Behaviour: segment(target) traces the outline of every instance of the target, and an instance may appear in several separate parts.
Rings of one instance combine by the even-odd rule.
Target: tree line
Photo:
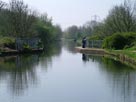
[[[110,36],[114,34],[115,33],[132,32],[136,32],[136,2],[134,1],[128,0],[124,0],[124,2],[122,4],[114,6],[109,12],[108,16],[105,18],[106,19],[94,28],[94,32],[93,35],[98,36],[102,39],[108,36]]]
[[[10,0],[9,3],[6,3],[2,1],[0,1],[0,36],[3,37],[7,36],[8,37],[12,37],[16,38],[20,37],[21,38],[25,38],[38,37],[42,39],[44,43],[48,43],[54,40],[60,40],[60,39],[62,36],[62,31],[60,26],[59,25],[55,25],[52,23],[52,19],[50,16],[49,18],[47,13],[41,14],[35,10],[32,9],[28,6],[30,5],[25,4],[23,0]]]
[[[111,48],[115,49],[117,48],[122,49],[127,46],[127,47],[131,47],[136,45],[136,9],[136,1],[134,0],[135,1],[128,0],[124,0],[124,2],[119,5],[116,5],[112,7],[112,8],[109,12],[107,16],[103,21],[99,21],[91,20],[82,26],[78,27],[79,26],[72,26],[66,29],[65,32],[65,37],[67,38],[80,39],[84,37],[85,36],[87,36],[89,40],[104,40],[103,46],[105,47],[103,48]],[[125,43],[123,43],[125,41],[129,41],[130,43],[131,44]],[[122,39],[125,39],[123,42]],[[122,41],[122,44],[121,42],[119,41]],[[114,46],[117,45],[117,47]]]
[[[65,37],[68,38],[75,38],[73,37],[79,38],[85,36],[94,36],[92,37],[96,36],[100,37],[102,40],[105,36],[106,37],[118,32],[136,32],[136,2],[133,1],[133,2],[129,0],[124,0],[124,2],[122,4],[114,6],[109,12],[108,16],[102,21],[99,21],[91,20],[86,23],[82,26],[75,26],[75,25],[68,27],[65,31]]]
[[[103,48],[114,49],[130,49],[131,48],[135,49],[136,43],[136,1],[126,0],[124,0],[124,2],[122,4],[114,6],[110,11],[108,15],[105,20],[95,27],[93,36],[89,38],[92,39],[99,39],[104,40],[103,44]]]
[[[86,36],[88,37],[92,35],[94,27],[98,25],[99,22],[98,22],[94,20],[90,21],[89,21],[84,24],[82,25],[84,26],[79,26],[73,25],[67,28],[64,32],[64,37],[70,39],[81,39]]]

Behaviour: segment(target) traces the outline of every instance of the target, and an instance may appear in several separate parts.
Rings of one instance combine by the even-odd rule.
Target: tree
[[[115,6],[110,12],[108,16],[105,21],[105,25],[107,29],[105,30],[107,30],[107,34],[112,34],[118,32],[135,32],[136,30],[136,19],[135,15],[136,11],[135,7],[133,7],[132,3],[129,1],[125,0],[123,5],[122,3],[120,6]]]
[[[6,9],[1,9],[0,14],[0,35],[6,36],[10,33],[11,29],[9,28],[11,28],[9,22],[9,18],[8,14],[9,16],[9,11]]]
[[[0,12],[1,10],[6,4],[5,2],[4,4],[4,2],[0,0]]]
[[[56,25],[55,24],[54,29],[55,40],[60,40],[61,39],[63,34],[61,33],[63,33],[61,28],[60,25]]]
[[[27,37],[32,36],[29,34],[32,34],[32,27],[35,22],[36,18],[36,16],[35,12],[29,9],[28,6],[29,5],[24,4],[24,2],[23,1],[15,0],[11,0],[10,4],[9,5],[9,21],[11,28],[12,29],[11,34],[16,37]]]
[[[105,37],[113,35],[114,33],[121,32],[136,32],[136,2],[134,2],[134,3],[129,0],[125,0],[123,4],[114,6],[110,11],[108,15],[104,21],[100,23],[99,23],[94,27],[93,27],[92,31],[94,37],[95,35],[95,39],[96,38],[104,39]],[[93,36],[92,38],[94,38]]]
[[[79,26],[79,27],[74,25],[70,27],[68,27],[64,33],[66,38],[79,39],[81,39],[86,36],[86,37],[91,36],[95,27],[99,25],[99,22],[92,20],[94,21],[89,21],[84,24],[83,26]]]
[[[64,32],[66,33],[66,37],[72,39],[77,39],[77,38],[79,31],[78,27],[74,25],[70,27]]]
[[[44,47],[44,48],[48,48],[51,43],[57,40],[61,40],[60,39],[62,36],[62,31],[60,26],[58,25],[53,25],[52,20],[52,18],[48,17],[49,16],[45,13],[41,15],[37,18],[37,21],[35,25],[35,29],[39,37],[43,43]]]
[[[58,25],[53,25],[51,17],[48,17],[47,13],[42,14],[38,15],[37,14],[36,12],[28,8],[30,7],[21,0],[12,0],[7,4],[3,3],[5,2],[0,1],[0,36],[2,37],[6,37],[15,39],[15,37],[26,38],[39,37],[41,39],[42,43],[44,46],[44,48],[47,48],[47,46],[49,47],[52,42],[58,40],[62,37],[62,31],[60,26]],[[7,5],[5,8],[4,5]]]

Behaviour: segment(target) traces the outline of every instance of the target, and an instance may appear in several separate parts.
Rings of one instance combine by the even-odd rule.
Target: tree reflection
[[[77,44],[76,42],[69,40],[65,41],[63,41],[63,46],[64,44],[65,49],[68,49],[66,50],[73,54],[77,53],[75,49],[75,48]]]
[[[34,84],[36,84],[37,80],[36,68],[34,67],[37,65],[39,58],[39,56],[37,55],[29,55],[25,56],[17,55],[19,56],[9,57],[5,57],[0,63],[0,75],[1,79],[6,78],[7,84],[10,89],[14,94],[18,95],[22,93],[23,93],[24,89],[27,89],[29,85]]]
[[[85,62],[89,61],[88,55],[84,54],[82,54],[82,60]]]
[[[60,41],[57,42],[53,43],[49,46],[46,46],[46,50],[44,52],[40,57],[40,63],[43,67],[44,69],[45,67],[46,72],[49,65],[50,67],[52,64],[53,57],[59,57],[62,51],[62,42]]]
[[[40,54],[26,55],[21,55],[6,57],[1,57],[0,60],[0,81],[4,80],[8,86],[8,87],[12,94],[16,95],[20,95],[24,93],[24,91],[30,87],[30,86],[37,85],[38,83],[37,67],[39,64],[39,63],[43,65],[46,70],[48,69],[49,65],[51,65],[53,57],[55,56],[59,56],[61,52],[61,44],[59,44],[57,43],[49,47],[48,48],[45,52],[45,53]],[[55,45],[57,44],[57,46]]]
[[[136,71],[130,67],[123,64],[117,61],[113,61],[113,60],[108,58],[104,58],[103,60],[104,64],[103,68],[107,68],[106,69],[109,81],[110,80],[112,80],[111,83],[112,86],[114,91],[115,91],[115,95],[117,95],[121,94],[119,95],[122,96],[122,100],[125,102],[133,102],[136,98],[135,99],[136,95]],[[119,96],[115,96],[117,97]]]
[[[136,101],[136,86],[135,88],[136,84],[136,70],[135,70],[128,66],[123,64],[122,63],[109,58],[102,57],[98,56],[89,56],[90,59],[94,59],[93,60],[98,62],[100,67],[99,67],[101,72],[103,72],[106,77],[107,79],[108,77],[108,83],[110,86],[111,87],[112,85],[112,89],[114,93],[115,99],[120,99],[121,97],[122,101],[127,102],[134,102],[135,99]]]

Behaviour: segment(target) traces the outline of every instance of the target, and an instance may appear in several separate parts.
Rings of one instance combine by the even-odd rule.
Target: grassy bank
[[[105,50],[112,54],[120,55],[124,55],[128,57],[132,58],[136,60],[136,48],[128,48],[130,49],[120,50]]]
[[[132,68],[136,68],[136,52],[135,48],[129,48],[131,49],[119,50],[105,50],[108,55],[109,55],[115,59],[120,61],[128,65],[134,67]]]
[[[90,54],[95,54],[102,55],[102,56],[111,58],[115,60],[117,60],[121,62],[134,68],[136,68],[136,52],[135,48],[133,48],[122,50],[112,50],[106,49],[108,50],[104,49],[100,49],[92,48],[88,48],[76,47],[76,50],[81,53]]]

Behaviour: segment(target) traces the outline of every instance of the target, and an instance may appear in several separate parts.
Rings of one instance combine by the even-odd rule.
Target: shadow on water
[[[39,78],[38,80],[37,70],[36,66],[40,63],[43,67],[44,66],[43,68],[48,71],[47,69],[49,64],[53,63],[52,62],[52,57],[55,56],[59,56],[61,52],[61,43],[55,43],[48,47],[45,52],[40,54],[26,55],[21,55],[6,57],[1,57],[0,60],[0,82],[1,84],[3,80],[5,80],[8,87],[8,90],[12,93],[10,94],[17,95],[22,95],[26,89],[28,89],[30,87],[38,84]]]
[[[114,99],[117,99],[117,97],[122,99],[122,101],[120,102],[134,102],[135,99],[136,101],[136,70],[126,65],[125,65],[118,61],[116,61],[112,59],[101,56],[89,55],[87,55],[83,54],[82,56],[82,60],[84,61],[88,61],[88,57],[90,62],[90,60],[93,62],[97,62],[99,66],[99,71],[105,75],[106,75],[106,77],[109,87],[112,88],[113,93],[116,98]]]

